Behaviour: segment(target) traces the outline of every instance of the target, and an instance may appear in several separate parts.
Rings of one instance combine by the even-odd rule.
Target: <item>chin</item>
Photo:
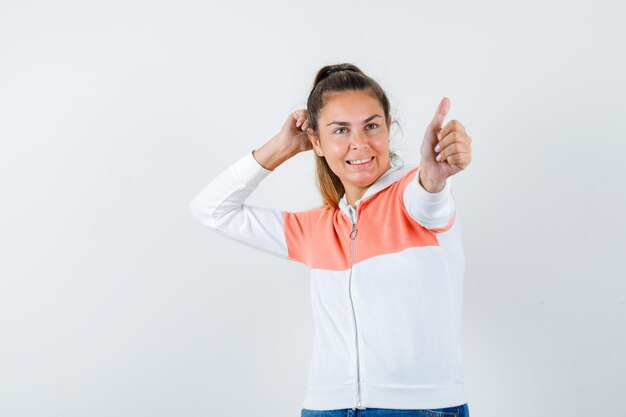
[[[377,171],[358,173],[349,172],[345,176],[342,182],[348,182],[356,186],[361,187],[368,187],[374,183],[378,178],[384,174],[384,170],[377,170]]]

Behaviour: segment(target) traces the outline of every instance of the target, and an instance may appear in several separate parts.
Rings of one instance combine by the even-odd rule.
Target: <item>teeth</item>
[[[348,161],[352,164],[361,164],[369,161],[374,157],[369,157],[371,158],[360,160],[356,160]]]

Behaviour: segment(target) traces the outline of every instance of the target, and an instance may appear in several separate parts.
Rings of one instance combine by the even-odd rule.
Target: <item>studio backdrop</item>
[[[472,136],[472,163],[450,180],[462,227],[466,264],[463,306],[463,351],[466,391],[471,414],[479,417],[623,415],[622,395],[626,384],[626,214],[625,61],[624,3],[616,1],[580,2],[341,2],[59,1],[53,2],[3,0],[0,4],[0,376],[0,417],[60,416],[299,416],[314,337],[307,266],[275,257],[214,233],[191,216],[189,203],[218,173],[277,134],[289,113],[304,107],[316,73],[324,65],[349,61],[380,83],[391,101],[391,143],[405,164],[418,164],[420,142],[442,96],[452,102],[447,120],[458,119]],[[323,202],[315,186],[313,153],[308,151],[290,159],[265,178],[246,204],[292,211],[307,210]]]

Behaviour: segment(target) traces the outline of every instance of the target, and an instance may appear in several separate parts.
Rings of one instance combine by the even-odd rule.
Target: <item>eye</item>
[[[379,125],[375,123],[370,123],[372,124],[367,125],[368,127],[375,126],[374,130],[375,129],[379,127]],[[347,130],[344,128],[339,128],[337,129],[332,133],[336,133],[337,135],[337,132],[343,130]]]

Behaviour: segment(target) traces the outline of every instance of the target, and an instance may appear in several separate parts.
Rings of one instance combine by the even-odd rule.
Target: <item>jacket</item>
[[[271,171],[265,168],[249,152],[214,178],[190,203],[190,209],[196,219],[219,234],[268,253],[307,265],[310,273],[310,292],[315,334],[303,407],[314,410],[357,408],[427,409],[457,406],[465,403],[462,351],[462,308],[465,261],[461,238],[459,217],[455,209],[449,177],[442,192],[427,192],[419,182],[419,166],[393,165],[370,186],[353,208],[343,195],[338,208],[318,208],[296,212],[246,205],[245,201]]]

